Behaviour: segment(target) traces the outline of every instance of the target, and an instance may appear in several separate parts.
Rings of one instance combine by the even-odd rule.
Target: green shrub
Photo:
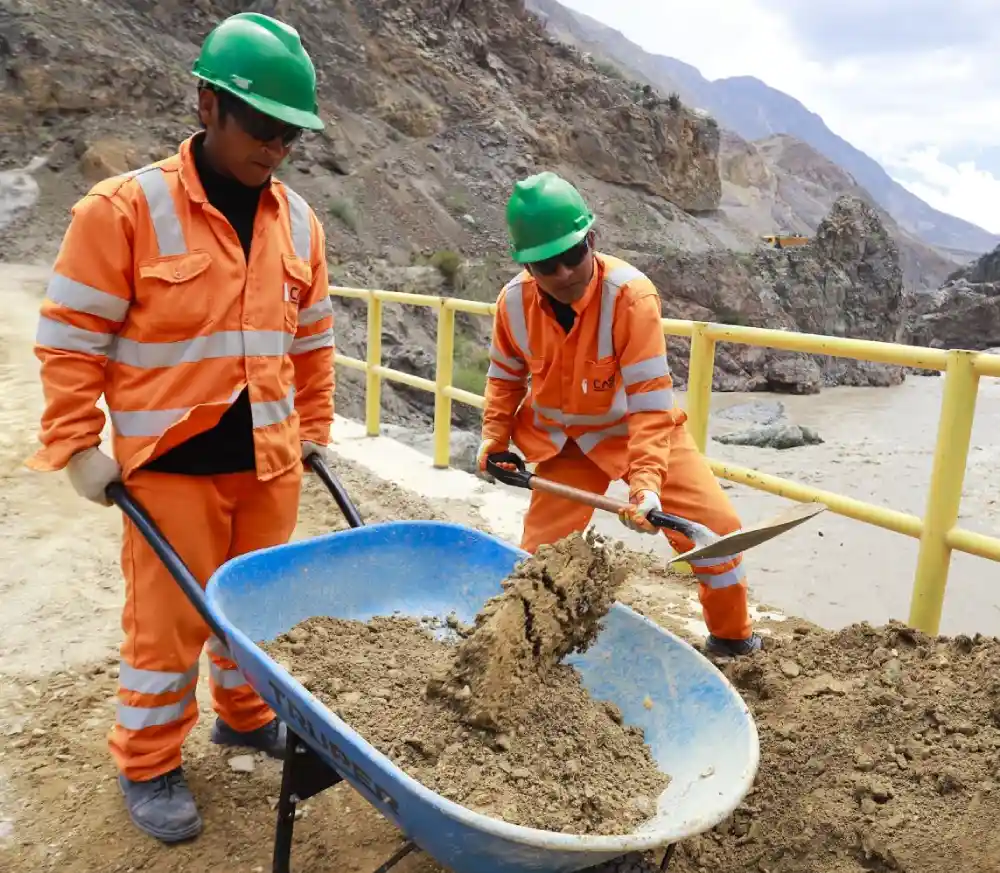
[[[456,252],[449,250],[442,250],[434,253],[431,258],[430,262],[441,274],[450,285],[454,285],[460,268],[462,263],[462,257]]]
[[[596,69],[609,78],[620,80],[624,78],[622,71],[614,64],[608,61],[602,60],[595,60],[594,65]]]
[[[330,215],[339,220],[352,231],[356,233],[358,222],[355,205],[350,199],[343,197],[338,197],[331,202],[329,206],[329,211]]]
[[[465,338],[458,337],[456,342],[455,357],[455,364],[453,374],[453,385],[457,388],[481,395],[485,392],[486,376],[489,365],[489,350]]]

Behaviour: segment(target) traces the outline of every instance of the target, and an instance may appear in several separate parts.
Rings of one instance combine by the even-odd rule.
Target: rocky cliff
[[[939,348],[961,348],[980,351],[1000,347],[1000,246],[964,268],[953,273],[939,291],[912,299],[907,320],[907,330],[912,343]]]
[[[318,66],[321,110],[330,123],[325,134],[305,137],[280,174],[313,204],[326,226],[333,282],[492,300],[515,269],[505,255],[503,208],[514,179],[547,167],[568,174],[598,211],[601,249],[632,258],[662,285],[666,313],[883,338],[895,335],[898,268],[896,249],[875,213],[851,199],[838,203],[808,248],[778,252],[761,246],[757,232],[729,216],[722,198],[719,128],[711,118],[597,63],[546,33],[518,0],[410,0],[161,0],[92,0],[84,6],[67,0],[6,0],[0,19],[0,170],[26,167],[31,184],[20,184],[18,210],[0,232],[0,258],[49,263],[67,222],[69,205],[95,180],[165,155],[196,127],[191,65],[203,36],[224,16],[249,7],[280,16],[298,27]],[[720,350],[720,387],[814,390],[821,384],[887,382],[895,376],[736,348]],[[387,365],[428,376],[433,370],[435,323],[429,310],[387,306],[382,357]],[[465,388],[481,389],[489,326],[484,320],[460,319],[458,369]],[[424,425],[432,408],[431,396],[387,383],[383,394],[386,420]],[[339,351],[358,358],[365,355],[364,303],[344,300],[337,305]],[[362,414],[360,374],[342,367],[338,376],[338,409],[348,416]],[[474,428],[477,413],[456,403],[455,423]],[[25,191],[38,199],[24,208]]]
[[[682,254],[635,259],[660,289],[666,316],[792,330],[801,332],[896,341],[902,335],[904,300],[898,251],[874,209],[858,197],[842,196],[820,224],[811,243],[805,247],[761,250],[750,255],[733,253]],[[715,387],[722,390],[765,390],[812,393],[827,385],[885,386],[903,381],[901,368],[722,344],[717,355]],[[671,365],[681,382],[687,371],[688,342],[680,338],[669,338]]]
[[[777,232],[812,235],[838,198],[847,195],[860,199],[874,210],[899,251],[904,287],[912,292],[937,288],[956,265],[955,261],[901,227],[852,176],[804,142],[787,135],[778,135],[750,143],[730,131],[723,131],[720,157],[723,180],[722,208],[733,219],[761,235]]]

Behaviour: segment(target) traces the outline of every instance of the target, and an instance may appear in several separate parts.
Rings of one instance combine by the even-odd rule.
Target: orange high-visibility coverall
[[[573,305],[577,318],[567,335],[527,270],[507,284],[498,297],[483,420],[483,438],[504,447],[512,440],[542,477],[603,494],[612,480],[625,479],[633,493],[643,488],[659,494],[664,511],[706,527],[720,535],[740,529],[740,521],[703,457],[697,450],[685,428],[686,414],[675,405],[662,328],[660,297],[647,277],[624,261],[597,252],[595,274],[584,296]],[[742,554],[692,562],[709,632],[722,639],[746,639],[751,631]],[[588,526],[593,508],[534,490],[524,524],[522,547],[529,552]],[[694,546],[685,536],[664,530],[673,547],[681,552]]]
[[[100,183],[75,205],[42,306],[36,342],[45,400],[39,451],[26,463],[35,470],[62,470],[73,453],[99,444],[105,415],[95,404],[103,392],[110,412],[114,451],[126,483],[203,585],[224,560],[247,551],[288,541],[295,524],[302,473],[301,440],[327,445],[333,417],[333,322],[322,226],[303,198],[276,179],[260,194],[249,264],[233,228],[209,202],[194,164],[191,138],[170,158]],[[109,744],[120,770],[130,779],[145,781],[181,764],[181,744],[198,717],[195,696],[198,660],[209,631],[140,534],[126,518],[121,556],[126,585],[117,716]],[[190,476],[148,471],[141,466],[214,425],[245,388],[249,389],[256,471],[213,476]],[[217,714],[238,732],[268,724],[275,715],[239,674],[220,641],[215,641],[210,682]]]

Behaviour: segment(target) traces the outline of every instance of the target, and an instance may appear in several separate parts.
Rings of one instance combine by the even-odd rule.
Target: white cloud
[[[882,163],[900,182],[933,206],[1000,233],[1000,178],[961,160],[1000,143],[1000,70],[990,32],[1000,32],[1000,14],[988,10],[995,0],[924,0],[897,11],[900,16],[920,16],[924,21],[909,21],[893,45],[881,26],[893,16],[879,13],[879,40],[872,37],[871,2],[847,4],[842,0],[791,0],[777,5],[761,0],[705,0],[681,6],[668,0],[561,0],[566,5],[615,28],[648,51],[673,57],[694,65],[709,79],[750,74],[800,100],[806,107],[822,116],[831,129]],[[943,27],[953,12],[949,6],[965,2],[976,26]]]
[[[913,152],[885,168],[898,182],[932,206],[944,212],[961,216],[994,233],[1000,233],[1000,211],[996,208],[1000,200],[1000,180],[988,172],[978,169],[973,162],[961,162],[956,167],[943,162],[938,149],[931,147],[918,152]]]

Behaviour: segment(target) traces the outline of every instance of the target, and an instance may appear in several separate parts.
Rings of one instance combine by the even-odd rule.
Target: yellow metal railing
[[[686,408],[690,433],[702,454],[706,451],[716,345],[719,341],[941,371],[946,377],[924,518],[757,471],[708,459],[716,476],[793,500],[822,503],[835,513],[920,540],[909,618],[910,625],[931,635],[938,632],[952,552],[956,550],[1000,562],[1000,539],[957,527],[980,376],[1000,377],[1000,356],[961,350],[941,350],[873,341],[702,322],[662,319],[664,333],[691,338]],[[492,317],[496,305],[451,298],[356,288],[332,287],[332,295],[367,301],[367,353],[365,361],[336,354],[336,364],[366,372],[366,431],[373,437],[381,432],[381,379],[389,379],[435,394],[434,439],[434,466],[449,467],[452,402],[457,401],[482,409],[484,397],[452,386],[456,312]],[[385,302],[434,308],[438,314],[436,373],[433,381],[381,365],[382,307]]]

